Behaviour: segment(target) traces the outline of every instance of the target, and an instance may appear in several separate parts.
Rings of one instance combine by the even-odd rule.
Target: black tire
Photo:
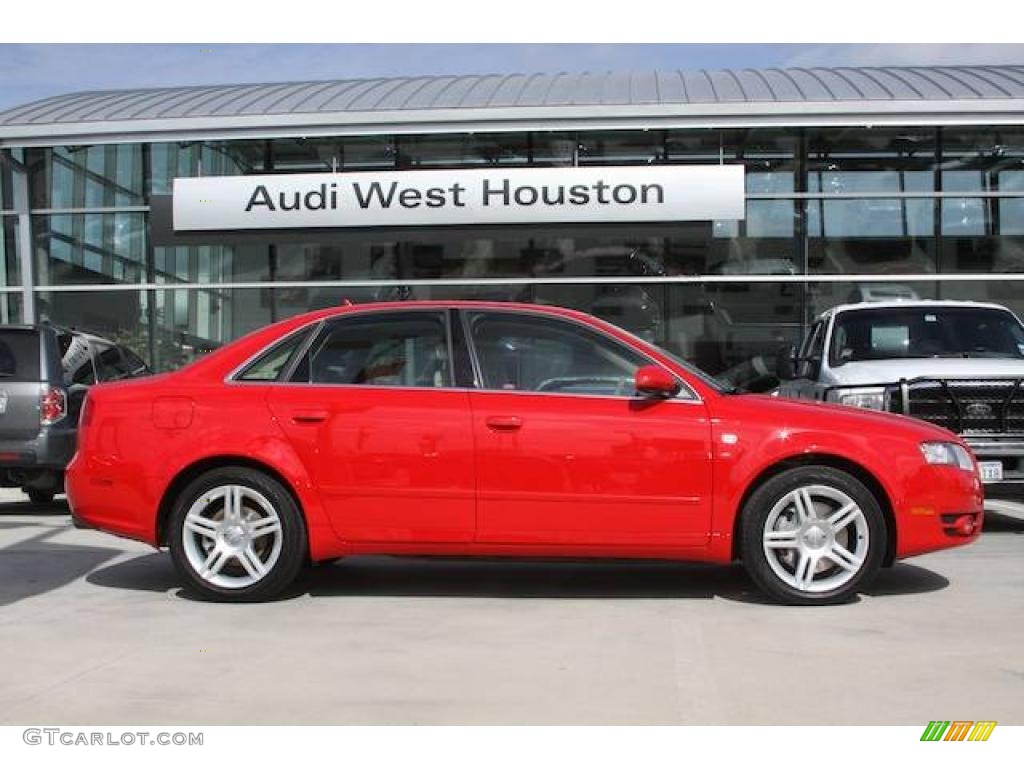
[[[47,505],[52,503],[56,493],[49,491],[44,491],[33,489],[26,489],[25,491],[32,503],[42,505]]]
[[[293,582],[307,560],[307,534],[303,516],[294,498],[280,482],[265,473],[246,467],[224,467],[204,473],[186,486],[175,500],[168,522],[167,541],[175,567],[189,588],[207,599],[225,602],[257,602],[276,597]],[[256,491],[268,500],[280,519],[282,540],[280,552],[276,561],[255,584],[239,588],[227,588],[214,584],[201,577],[186,556],[184,522],[189,510],[202,496],[215,488],[226,485],[236,485]]]
[[[887,528],[878,500],[858,479],[843,471],[826,466],[812,465],[790,469],[770,478],[754,491],[741,511],[741,556],[744,567],[756,585],[776,601],[790,605],[809,605],[842,603],[851,600],[858,590],[868,585],[876,575],[881,565],[887,545]],[[833,589],[813,592],[799,589],[783,580],[769,562],[764,546],[765,528],[773,508],[789,494],[800,488],[810,486],[824,486],[837,490],[854,501],[863,513],[867,528],[866,551],[859,567],[848,581]],[[824,565],[837,573],[838,566],[826,556]]]

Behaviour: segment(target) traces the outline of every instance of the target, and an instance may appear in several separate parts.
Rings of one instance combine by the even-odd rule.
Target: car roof
[[[869,309],[908,308],[934,309],[946,307],[951,308],[977,308],[998,310],[1013,313],[1006,307],[997,303],[955,300],[943,300],[916,299],[912,300],[894,300],[861,302],[844,304],[833,307],[820,314],[818,318],[824,318],[844,312],[856,311]]]
[[[420,309],[484,309],[513,310],[544,313],[569,317],[592,319],[592,316],[580,311],[554,305],[534,303],[502,301],[454,300],[400,300],[402,301],[348,303],[333,307],[315,310],[293,318],[315,319],[337,316],[355,312],[383,310]]]

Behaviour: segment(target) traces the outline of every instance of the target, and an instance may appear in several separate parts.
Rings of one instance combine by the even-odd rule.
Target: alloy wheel
[[[809,485],[799,487],[787,493],[773,505],[765,521],[762,540],[764,552],[768,564],[777,577],[792,588],[808,593],[828,592],[840,588],[852,580],[861,571],[868,556],[870,537],[867,519],[859,504],[841,489],[825,485]]]
[[[182,543],[185,556],[199,578],[214,586],[226,589],[243,589],[259,582],[272,570],[280,555],[283,542],[282,522],[272,503],[259,491],[243,485],[232,484],[216,486],[201,494],[188,510],[182,524]]]

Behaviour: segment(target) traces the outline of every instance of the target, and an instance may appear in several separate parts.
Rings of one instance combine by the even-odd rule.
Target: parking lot
[[[854,604],[825,608],[788,608],[765,603],[740,569],[666,563],[528,562],[360,558],[309,570],[284,600],[255,606],[202,603],[180,590],[169,556],[135,543],[71,527],[63,502],[38,508],[12,490],[0,496],[0,722],[7,724],[361,723],[658,724],[922,724],[931,719],[992,719],[1007,724],[1024,724],[1024,523],[992,518],[978,544],[914,559],[883,572],[873,587]]]

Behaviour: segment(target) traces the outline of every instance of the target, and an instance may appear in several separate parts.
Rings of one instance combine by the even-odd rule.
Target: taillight
[[[42,392],[40,396],[40,422],[44,425],[50,425],[55,423],[65,416],[67,403],[64,391],[58,387],[48,386]]]

